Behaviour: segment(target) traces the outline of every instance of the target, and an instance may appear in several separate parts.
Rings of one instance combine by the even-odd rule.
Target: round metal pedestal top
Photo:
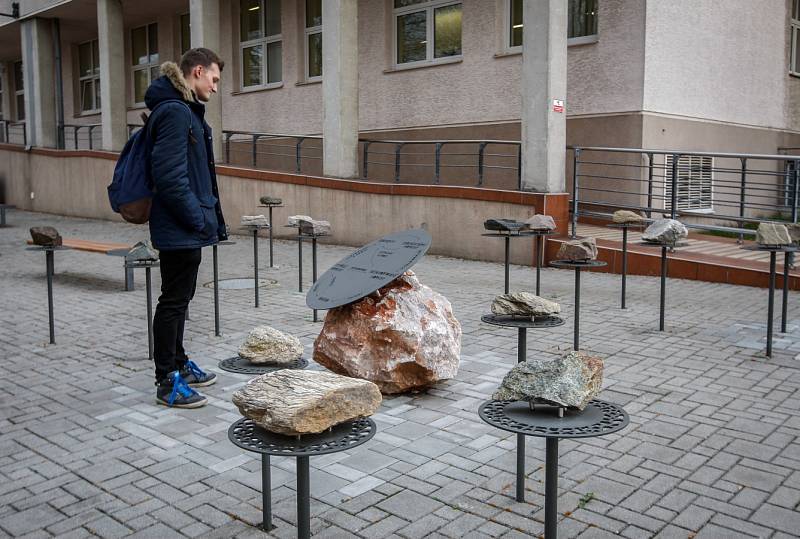
[[[231,442],[245,450],[269,455],[288,456],[313,456],[339,452],[359,446],[371,439],[376,434],[376,425],[371,418],[360,418],[342,423],[333,427],[328,431],[318,434],[308,434],[300,436],[289,436],[271,432],[256,425],[251,419],[243,418],[231,425],[228,430],[228,436]]]
[[[126,268],[138,268],[159,267],[159,260],[145,259],[141,259],[139,260],[126,260],[124,264]]]
[[[606,225],[606,227],[611,228],[624,229],[639,228],[643,228],[647,225],[644,223],[611,223]]]
[[[750,245],[743,246],[740,248],[749,251],[766,252],[785,252],[783,253],[792,252],[797,252],[800,248],[795,245],[774,245],[776,246],[769,245],[754,244]]]
[[[606,262],[597,260],[579,261],[557,260],[550,262],[550,266],[558,268],[568,268],[572,269],[577,268],[594,268],[606,266],[607,264]]]
[[[689,246],[689,242],[683,241],[672,243],[665,243],[644,241],[640,241],[636,243],[638,245],[650,247],[666,247],[672,249]]]
[[[255,364],[246,359],[237,356],[223,360],[218,365],[220,369],[230,372],[242,374],[263,374],[284,369],[304,369],[308,364],[308,360],[304,358],[300,358],[286,365],[266,364]]]
[[[506,232],[498,231],[496,232],[492,232],[482,233],[481,236],[488,237],[508,237],[512,238],[529,237],[535,237],[539,235],[544,235],[546,234],[530,231],[524,231]]]
[[[219,279],[218,281],[220,290],[234,290],[255,289],[255,280],[251,277],[246,277],[244,278],[235,278]],[[278,281],[274,279],[260,279],[258,281],[259,288],[268,288],[278,286]],[[214,282],[212,281],[203,284],[204,287],[214,289]]]
[[[565,324],[564,319],[557,316],[547,316],[537,317],[533,319],[529,317],[509,315],[486,314],[481,317],[481,321],[495,326],[519,328],[547,328],[559,326]]]
[[[51,251],[70,250],[73,248],[61,245],[57,246],[42,246],[36,245],[34,246],[26,247],[26,250],[31,251]]]
[[[511,432],[531,436],[553,438],[577,438],[601,436],[621,430],[629,424],[629,417],[622,407],[615,404],[599,400],[592,400],[583,411],[564,409],[564,417],[558,418],[558,407],[538,404],[533,411],[526,401],[499,401],[491,400],[483,403],[478,410],[480,418],[494,427]]]

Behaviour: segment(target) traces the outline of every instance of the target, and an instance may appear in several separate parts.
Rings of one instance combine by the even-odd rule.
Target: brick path
[[[120,258],[68,251],[56,253],[55,301],[57,345],[48,346],[44,255],[23,250],[29,225],[55,225],[65,237],[133,242],[147,235],[143,227],[13,211],[7,216],[14,227],[0,230],[0,343],[0,535],[35,537],[264,537],[253,525],[260,521],[260,461],[227,441],[226,428],[239,416],[229,397],[247,378],[219,371],[220,381],[206,391],[211,404],[200,411],[179,411],[156,407],[147,350],[143,274],[137,269],[137,291],[124,293]],[[628,311],[618,310],[619,275],[588,274],[583,277],[582,346],[606,358],[603,398],[624,405],[633,422],[625,431],[608,437],[560,443],[560,537],[792,537],[800,531],[800,423],[798,294],[790,295],[790,334],[776,334],[774,360],[763,358],[766,299],[765,290],[691,281],[669,281],[666,333],[657,332],[658,279],[629,276]],[[387,398],[375,418],[380,433],[356,450],[311,459],[312,533],[320,537],[528,537],[543,532],[543,441],[528,439],[526,504],[513,501],[514,437],[480,422],[476,411],[516,360],[516,332],[482,324],[479,319],[503,285],[501,265],[428,256],[415,268],[422,281],[448,296],[464,329],[462,365],[458,376],[425,393]],[[309,349],[322,324],[314,324],[297,288],[296,243],[276,243],[277,270],[261,272],[280,285],[262,292],[262,308],[253,309],[252,290],[222,291],[222,338],[213,335],[213,293],[200,285],[187,324],[188,349],[198,363],[213,370],[219,360],[231,356],[253,325],[269,324],[297,335]],[[543,294],[561,302],[569,322],[557,329],[529,332],[529,357],[548,357],[571,346],[572,273],[548,269],[543,272]],[[278,537],[295,537],[294,459],[273,458],[273,505]],[[220,248],[222,278],[247,277],[252,272],[251,241],[237,236],[238,244]],[[321,271],[352,250],[348,247],[324,246],[319,250]],[[529,268],[513,267],[512,288],[532,288],[533,273]],[[200,283],[212,280],[210,249],[201,268]]]

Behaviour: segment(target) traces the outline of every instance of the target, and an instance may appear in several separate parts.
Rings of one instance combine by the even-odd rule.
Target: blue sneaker
[[[180,375],[189,386],[198,387],[210,386],[216,382],[216,374],[212,373],[207,373],[201,369],[197,364],[190,360],[187,360],[187,362],[180,370]]]
[[[173,371],[166,378],[157,384],[157,388],[156,403],[170,407],[181,408],[198,408],[207,404],[207,399],[186,384],[178,371]]]

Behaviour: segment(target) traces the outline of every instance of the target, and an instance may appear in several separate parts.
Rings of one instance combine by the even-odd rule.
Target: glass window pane
[[[308,78],[322,76],[322,33],[315,33],[308,36]]]
[[[263,56],[262,45],[244,48],[242,56],[243,62],[242,72],[243,82],[243,87],[262,85],[262,74]]]
[[[579,37],[594,35],[597,33],[597,0],[569,0],[568,27],[568,38]]]
[[[17,121],[21,121],[25,120],[25,112],[24,97],[24,93],[16,96],[16,105]]]
[[[408,6],[415,5],[427,2],[428,0],[394,0],[394,8],[400,8]]]
[[[159,78],[160,74],[160,67],[156,66],[154,66],[150,68],[150,78],[149,82],[151,82]]]
[[[267,68],[268,72],[267,77],[267,82],[270,83],[280,82],[282,79],[282,42],[278,41],[267,44]]]
[[[101,105],[101,96],[100,79],[94,79],[94,86],[95,98],[94,109],[100,109]]]
[[[148,42],[150,58],[150,63],[156,63],[159,61],[158,46],[158,33],[157,24],[149,24],[148,27]]]
[[[523,17],[522,8],[523,0],[511,0],[510,19],[510,47],[522,46],[523,28]]]
[[[92,66],[92,43],[85,43],[80,45],[79,46],[79,76],[82,77],[91,75],[93,71]]]
[[[142,69],[134,71],[134,102],[139,103],[144,102],[144,96],[149,84],[148,73],[148,69]]]
[[[81,100],[81,111],[88,111],[93,109],[93,102],[92,102],[94,95],[93,80],[85,80],[81,82],[80,86]]]
[[[240,40],[243,42],[262,37],[260,23],[262,15],[261,14],[260,0],[242,0],[240,6]]]
[[[460,55],[462,51],[461,45],[462,31],[462,8],[461,4],[457,4],[440,8],[434,10],[434,58],[439,58],[457,55]]]
[[[281,0],[266,0],[266,15],[265,13],[266,21],[266,35],[269,36],[277,35],[281,33]]]
[[[309,28],[322,25],[322,9],[321,4],[322,0],[306,0],[306,27]]]
[[[425,60],[426,56],[427,37],[426,36],[426,12],[422,11],[414,13],[403,15],[397,17],[397,63],[399,64],[416,61]]]
[[[146,64],[148,62],[147,41],[147,34],[146,27],[132,29],[131,37],[132,43],[132,65]]]
[[[97,39],[92,42],[92,54],[93,62],[94,74],[100,74],[99,57],[99,43]]]
[[[800,38],[800,30],[796,27],[792,27],[792,45],[791,54],[792,58],[791,60],[792,64],[791,66],[791,70],[796,73],[800,73],[800,58],[798,58],[798,41]]]
[[[190,18],[189,14],[184,14],[180,16],[181,36],[180,35],[181,42],[181,54],[183,54],[191,48]]]
[[[14,67],[14,71],[15,91],[21,91],[24,89],[23,68],[22,62],[15,62]]]

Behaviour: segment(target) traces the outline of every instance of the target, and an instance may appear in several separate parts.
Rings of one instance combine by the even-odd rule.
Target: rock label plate
[[[353,302],[377,290],[390,282],[417,263],[430,247],[431,237],[424,229],[414,229],[388,235],[363,246],[340,261],[324,273],[311,288],[306,297],[306,304],[313,309],[329,309]]]

